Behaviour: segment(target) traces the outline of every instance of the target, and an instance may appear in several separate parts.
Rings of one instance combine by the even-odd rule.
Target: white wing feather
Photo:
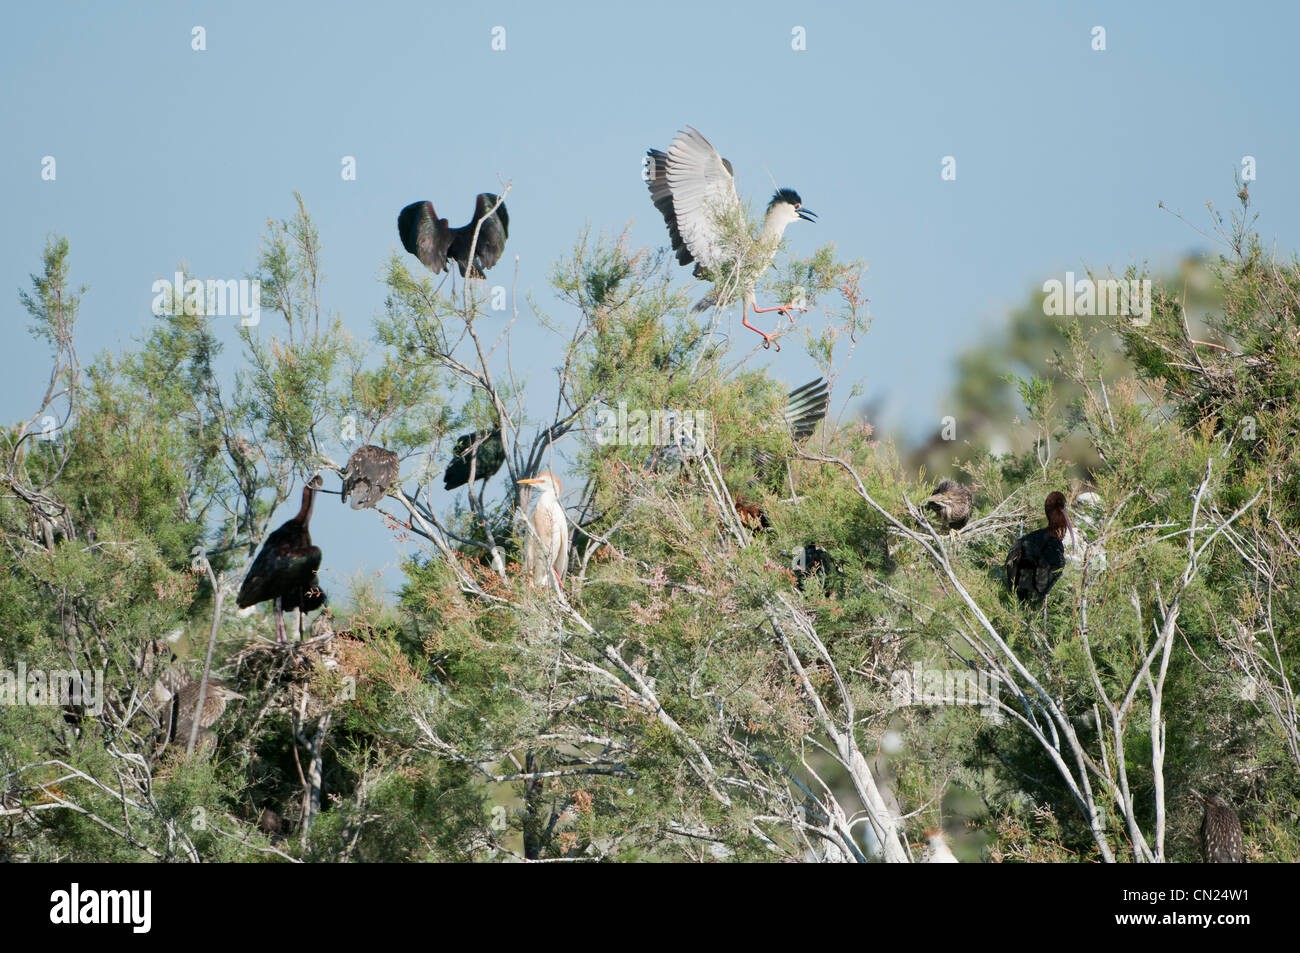
[[[713,268],[722,262],[725,256],[719,221],[732,214],[739,203],[732,174],[727,170],[719,153],[699,131],[689,126],[675,137],[668,152],[667,177],[680,234],[695,260],[706,270]]]

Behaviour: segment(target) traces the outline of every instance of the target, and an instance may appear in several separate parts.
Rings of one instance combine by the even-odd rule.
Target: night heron
[[[316,608],[324,603],[324,596],[317,583],[317,573],[322,557],[320,548],[312,544],[309,528],[315,497],[323,482],[318,474],[303,488],[301,510],[267,537],[241,585],[237,599],[238,606],[243,609],[268,600],[274,600],[277,642],[287,641],[283,618],[285,603],[301,612]]]
[[[562,587],[568,564],[569,533],[566,513],[559,497],[562,490],[560,481],[551,472],[543,472],[536,477],[518,480],[519,484],[542,487],[542,491],[532,508],[526,529],[527,535],[524,545],[524,567],[535,586],[547,585],[547,576],[551,574]]]
[[[201,744],[211,737],[211,728],[221,716],[231,699],[246,699],[243,695],[231,689],[221,680],[209,677],[201,710],[199,704],[201,681],[193,679],[184,684],[172,699],[170,726],[168,742],[187,746],[196,715],[199,727],[197,741]]]
[[[1004,566],[1007,586],[1021,601],[1045,597],[1062,573],[1065,565],[1065,556],[1063,542],[1067,530],[1073,531],[1066,512],[1066,498],[1060,491],[1053,491],[1046,498],[1044,506],[1049,525],[1020,537],[1007,555]]]
[[[739,227],[741,207],[730,162],[723,158],[702,134],[690,126],[676,135],[667,153],[656,149],[647,150],[646,178],[653,203],[664,217],[679,265],[695,262],[694,276],[714,283],[713,289],[693,307],[698,312],[717,306],[726,307],[742,299],[742,324],[762,336],[767,349],[774,338],[748,322],[748,313],[780,312],[792,321],[791,311],[807,309],[794,303],[759,309],[753,288],[773,262],[785,228],[796,220],[815,221],[815,214],[803,208],[799,193],[787,188],[777,189],[768,205],[758,245],[740,250],[728,233]]]
[[[1240,823],[1235,813],[1221,797],[1214,795],[1208,797],[1192,790],[1192,794],[1204,804],[1204,813],[1200,834],[1202,856],[1205,863],[1242,863],[1244,858],[1243,836]]]
[[[470,478],[472,461],[474,479],[484,483],[497,473],[505,461],[505,451],[500,428],[461,435],[454,446],[452,459],[444,472],[444,490],[451,490],[466,485]]]
[[[925,507],[936,513],[938,517],[951,530],[959,530],[966,525],[971,515],[973,506],[973,491],[968,487],[951,479],[945,479],[936,486],[925,503]]]
[[[372,508],[386,496],[390,488],[399,480],[399,458],[395,452],[374,445],[366,445],[355,451],[349,459],[342,473],[343,482],[340,501],[346,502],[351,495],[351,509]]]
[[[447,220],[439,218],[430,201],[414,202],[401,210],[398,220],[399,235],[405,250],[416,257],[433,272],[441,273],[448,268],[448,258],[457,261],[461,277],[482,278],[486,270],[494,266],[502,255],[508,235],[508,215],[504,202],[497,207],[499,196],[489,193],[481,193],[476,197],[474,216],[468,224],[457,228],[450,227]],[[472,267],[469,259],[472,243],[475,247]],[[477,242],[474,241],[477,226],[478,232]]]

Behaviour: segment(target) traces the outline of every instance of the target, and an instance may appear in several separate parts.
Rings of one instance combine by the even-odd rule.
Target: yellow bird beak
[[[541,485],[543,481],[537,478],[524,478],[517,481],[518,484],[536,485]]]

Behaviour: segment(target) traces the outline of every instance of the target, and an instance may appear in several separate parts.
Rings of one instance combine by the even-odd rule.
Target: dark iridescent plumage
[[[296,606],[313,603],[316,597],[304,598],[302,593],[313,588],[320,591],[315,578],[322,559],[321,549],[312,544],[308,528],[316,490],[323,484],[319,474],[304,487],[300,512],[268,536],[244,579],[237,597],[238,607],[245,608],[270,599],[275,601],[277,639],[283,641],[285,637],[282,615],[286,598]],[[325,602],[322,592],[315,607]]]
[[[816,544],[808,544],[794,551],[790,568],[795,574],[798,588],[802,591],[809,575],[816,574],[822,577],[824,587],[829,591],[839,591],[842,585],[842,571],[826,549]]]
[[[1070,525],[1065,509],[1066,503],[1064,494],[1053,491],[1045,500],[1045,510],[1049,525],[1019,538],[1008,554],[1004,565],[1008,589],[1021,600],[1045,597],[1063,571],[1065,564],[1063,538]]]
[[[457,262],[461,276],[482,277],[484,271],[494,266],[502,255],[508,235],[508,215],[504,202],[494,213],[489,214],[498,201],[498,196],[490,193],[481,193],[476,197],[474,217],[467,225],[456,228],[450,227],[446,219],[439,219],[430,201],[415,202],[407,206],[399,213],[398,226],[403,247],[436,274],[446,270],[449,258]],[[483,221],[474,250],[474,262],[471,270],[469,256],[477,222]]]
[[[343,482],[340,501],[345,502],[352,496],[351,508],[356,509],[372,507],[380,501],[399,478],[399,460],[396,453],[376,445],[365,445],[352,454],[342,474]]]
[[[466,485],[469,479],[471,458],[475,458],[474,475],[476,481],[486,481],[498,472],[505,461],[505,452],[500,429],[496,428],[490,431],[478,431],[460,436],[453,450],[453,457],[444,474],[444,489],[451,490]]]

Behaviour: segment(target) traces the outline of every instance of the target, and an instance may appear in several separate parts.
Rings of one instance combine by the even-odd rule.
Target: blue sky
[[[1158,201],[1206,226],[1205,201],[1230,209],[1242,156],[1255,156],[1259,179],[1251,185],[1264,235],[1289,252],[1300,234],[1300,131],[1295,104],[1297,7],[1156,3],[1003,4],[713,3],[658,0],[649,4],[537,3],[45,4],[6,10],[0,37],[0,208],[0,290],[7,296],[0,418],[28,416],[49,372],[45,350],[26,336],[16,290],[27,287],[48,233],[70,238],[74,279],[88,286],[77,336],[83,363],[101,350],[125,348],[151,324],[152,282],[185,261],[202,276],[239,277],[252,270],[267,217],[290,217],[295,189],[303,194],[323,238],[326,306],[361,336],[382,307],[381,268],[396,242],[395,213],[409,201],[427,198],[456,225],[469,218],[474,194],[511,179],[509,261],[520,255],[520,282],[561,322],[570,318],[549,296],[546,275],[585,225],[617,232],[629,224],[633,243],[658,247],[666,238],[640,178],[640,157],[689,122],[734,162],[741,195],[764,201],[774,179],[799,190],[820,223],[789,229],[789,249],[804,254],[828,239],[869,267],[864,285],[875,321],[846,375],[883,400],[889,420],[915,434],[937,424],[953,356],[993,328],[1047,277],[1148,261],[1158,267],[1209,244]],[[400,547],[376,521],[325,506],[312,531],[326,553],[326,589],[357,572],[384,572],[383,586],[395,586]],[[543,389],[561,346],[530,323],[526,311],[513,340],[518,365]],[[768,358],[774,375],[794,386],[814,375],[798,346]],[[342,156],[356,156],[358,180],[340,179]],[[206,52],[190,49],[195,25],[206,28]],[[956,157],[956,181],[939,177],[945,155]],[[1106,28],[1106,51],[1091,50],[1091,29]],[[57,160],[57,180],[41,181],[41,160]],[[494,26],[506,27],[506,51],[490,48]],[[793,27],[806,28],[807,49],[791,50]],[[233,321],[226,352],[239,352]]]

